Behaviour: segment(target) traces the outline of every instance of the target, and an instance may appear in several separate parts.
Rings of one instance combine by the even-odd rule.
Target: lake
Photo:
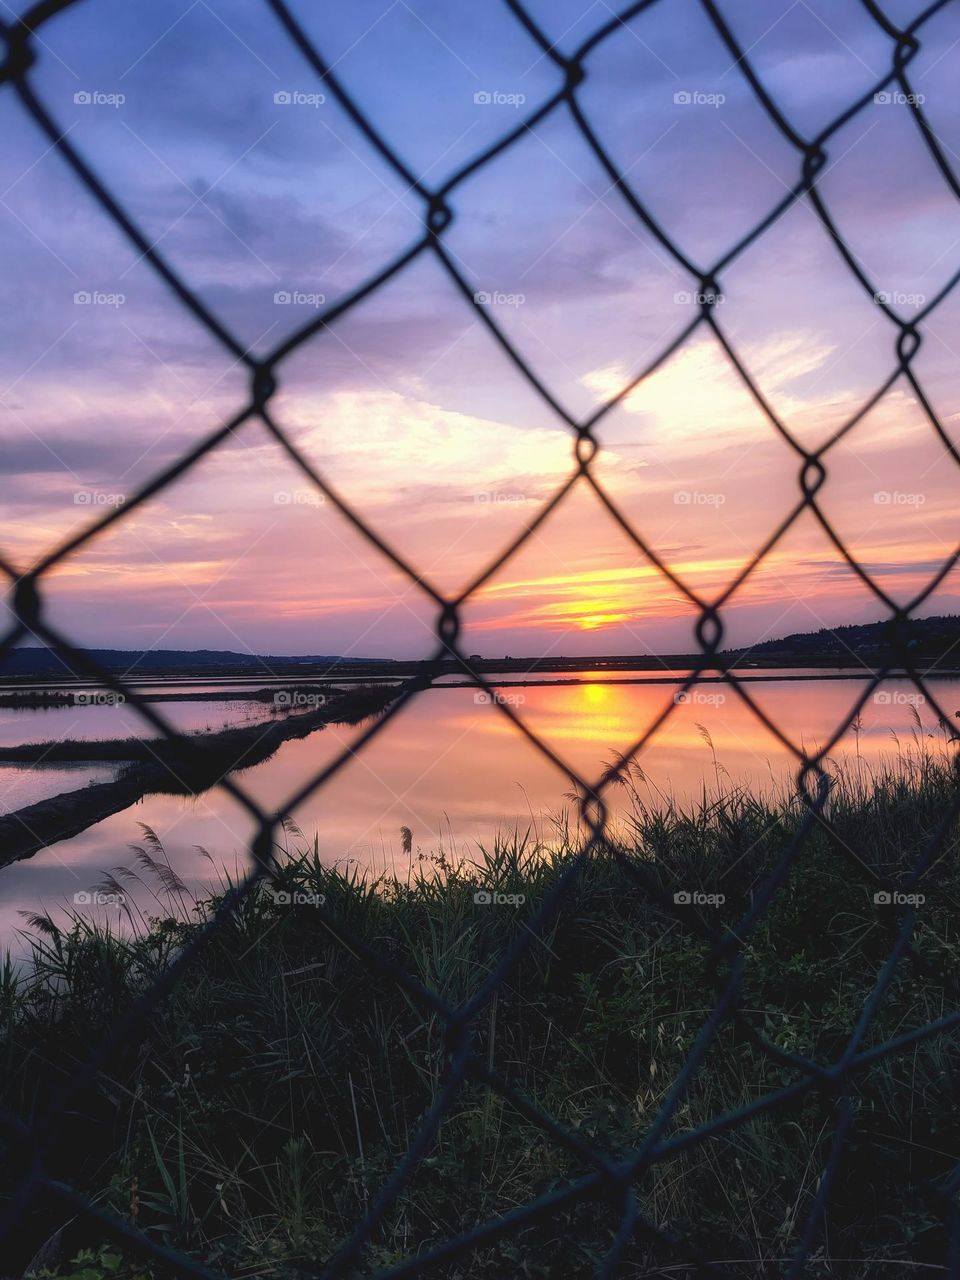
[[[328,862],[352,863],[373,871],[406,870],[410,859],[402,853],[400,828],[411,828],[415,855],[443,850],[450,859],[470,856],[479,841],[491,844],[499,831],[531,827],[549,839],[551,818],[569,805],[570,780],[512,727],[500,710],[471,688],[439,686],[415,696],[323,789],[306,800],[292,816]],[[730,690],[722,684],[701,684],[678,704],[676,684],[624,683],[584,672],[579,683],[500,687],[525,722],[572,768],[592,779],[671,705],[673,710],[640,759],[648,799],[688,800],[728,782],[767,791],[788,782],[796,766],[786,749]],[[133,866],[143,822],[157,832],[177,873],[193,888],[212,883],[216,871],[197,846],[232,873],[243,866],[253,827],[244,809],[220,787],[194,799],[156,795],[26,859],[0,870],[0,944],[18,950],[19,910],[49,910],[54,918],[110,869]],[[792,740],[812,751],[825,742],[864,690],[859,678],[796,680],[782,675],[749,684],[751,695]],[[252,798],[267,808],[277,806],[358,739],[364,726],[330,726],[304,739],[286,742],[271,759],[235,777]],[[889,680],[864,705],[857,735],[850,731],[836,756],[858,751],[867,762],[896,757],[898,737],[906,747],[919,715],[925,732],[941,737],[934,714],[907,680]],[[124,705],[0,711],[0,743],[151,734],[134,708]],[[113,775],[110,766],[50,767],[0,767],[0,805],[6,811]],[[266,720],[274,713],[270,705],[244,701],[242,688],[230,702],[189,701],[155,704],[160,715],[183,731]],[[960,683],[939,677],[929,687],[951,718],[960,705]],[[143,908],[156,914],[161,907],[145,893],[136,894]],[[114,907],[82,907],[110,919]]]

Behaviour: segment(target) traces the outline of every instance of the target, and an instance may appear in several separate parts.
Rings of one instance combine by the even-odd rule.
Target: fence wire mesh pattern
[[[950,722],[911,657],[903,629],[913,613],[932,595],[960,557],[960,545],[905,608],[893,600],[845,545],[818,503],[831,451],[902,378],[955,464],[960,457],[911,366],[922,343],[922,325],[960,281],[960,268],[910,322],[884,300],[839,231],[818,185],[835,134],[885,90],[900,91],[924,147],[958,201],[960,183],[911,86],[910,69],[928,21],[954,0],[935,0],[905,30],[894,25],[875,0],[860,0],[864,12],[889,38],[890,70],[812,138],[792,126],[735,36],[716,0],[700,0],[703,10],[765,114],[797,154],[798,176],[792,189],[722,257],[704,268],[690,260],[645,206],[642,193],[612,161],[577,97],[595,51],[662,0],[640,0],[601,23],[570,57],[562,54],[518,0],[505,0],[522,38],[532,40],[556,68],[557,90],[437,188],[418,177],[372,123],[282,0],[265,0],[265,19],[279,22],[327,93],[332,94],[380,157],[422,203],[423,235],[384,269],[323,310],[266,356],[252,355],[176,272],[61,129],[30,80],[33,67],[44,56],[43,26],[80,0],[43,0],[17,21],[3,22],[7,54],[0,72],[7,96],[14,94],[85,189],[189,311],[249,374],[250,396],[244,407],[127,500],[48,552],[26,575],[0,559],[11,586],[13,622],[0,647],[4,656],[27,637],[39,639],[86,676],[123,695],[161,736],[185,748],[186,742],[152,706],[44,619],[45,574],[178,480],[252,420],[259,420],[293,463],[355,529],[429,598],[437,612],[435,652],[393,702],[346,750],[269,813],[230,775],[220,783],[257,824],[246,877],[153,986],[91,1051],[53,1107],[29,1123],[12,1114],[1,1117],[9,1151],[22,1175],[0,1222],[0,1233],[9,1238],[28,1207],[41,1198],[58,1201],[140,1255],[184,1276],[213,1277],[216,1273],[107,1212],[49,1174],[44,1157],[52,1132],[115,1048],[140,1029],[241,899],[275,871],[276,836],[285,817],[332,778],[452,661],[490,696],[494,689],[459,648],[461,607],[522,547],[576,486],[588,486],[636,548],[695,609],[699,661],[681,686],[688,691],[717,658],[724,635],[723,610],[804,512],[811,512],[833,547],[885,611],[894,661],[876,672],[827,744],[813,753],[795,745],[732,671],[723,676],[729,688],[795,757],[806,814],[792,842],[735,927],[712,928],[693,914],[679,912],[638,861],[615,847],[606,829],[608,791],[677,710],[672,698],[645,732],[596,779],[583,778],[502,699],[491,697],[497,711],[575,786],[586,839],[575,860],[469,1000],[455,1008],[318,908],[379,982],[400,984],[409,999],[447,1026],[446,1077],[403,1156],[333,1257],[315,1259],[324,1278],[347,1276],[363,1265],[364,1252],[429,1149],[460,1088],[470,1081],[493,1091],[552,1142],[577,1157],[591,1172],[390,1268],[384,1276],[422,1275],[470,1253],[580,1200],[614,1204],[620,1225],[595,1274],[614,1277],[634,1236],[690,1273],[723,1274],[698,1248],[645,1214],[637,1184],[651,1168],[815,1090],[832,1100],[835,1122],[832,1140],[788,1275],[803,1275],[819,1234],[837,1166],[854,1127],[857,1078],[874,1063],[960,1025],[960,1008],[868,1049],[864,1041],[898,967],[919,961],[911,946],[915,907],[903,909],[892,948],[841,1054],[832,1062],[815,1061],[780,1048],[766,1036],[743,1005],[744,953],[752,932],[797,860],[812,829],[829,830],[827,757],[890,671],[905,672],[943,722]],[[513,541],[456,597],[443,593],[371,527],[275,420],[270,407],[287,356],[311,341],[321,342],[342,317],[421,257],[432,256],[515,368],[571,433],[574,460],[566,480]],[[557,913],[587,859],[601,848],[619,858],[636,886],[710,946],[705,978],[716,998],[690,1053],[640,1144],[627,1158],[614,1158],[536,1107],[475,1052],[474,1027],[506,978]],[[700,303],[681,334],[584,421],[569,415],[510,340],[443,244],[461,184],[549,117],[563,116],[587,144],[631,212],[689,277]],[[706,599],[668,566],[603,487],[591,468],[601,444],[597,429],[607,414],[699,331],[709,331],[769,424],[794,453],[798,468],[798,500],[766,542],[716,598]],[[798,200],[809,200],[847,269],[886,315],[894,341],[892,369],[873,395],[813,452],[799,444],[766,399],[717,317],[724,271]],[[732,1023],[792,1075],[792,1082],[692,1130],[676,1129],[677,1111],[722,1028]],[[960,1277],[959,1163],[953,1176],[929,1193],[948,1236],[948,1274]],[[924,854],[897,889],[912,890],[935,862],[960,808],[959,791]],[[874,888],[888,887],[857,859],[848,855],[850,873]]]

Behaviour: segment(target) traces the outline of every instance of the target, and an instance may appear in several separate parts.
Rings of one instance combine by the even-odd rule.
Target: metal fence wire
[[[382,982],[398,983],[416,1004],[441,1019],[447,1028],[447,1072],[409,1147],[333,1257],[315,1260],[324,1278],[345,1277],[362,1264],[364,1250],[418,1167],[465,1082],[485,1084],[560,1147],[576,1154],[592,1171],[503,1215],[441,1242],[381,1274],[393,1277],[425,1274],[472,1252],[580,1200],[603,1200],[619,1207],[620,1228],[595,1274],[612,1278],[637,1234],[686,1274],[723,1274],[693,1244],[645,1217],[633,1186],[652,1167],[815,1090],[833,1100],[834,1134],[788,1276],[803,1274],[816,1242],[837,1166],[852,1129],[858,1074],[877,1062],[960,1025],[960,1009],[867,1049],[864,1039],[901,962],[918,961],[911,947],[915,908],[903,909],[892,948],[838,1060],[824,1063],[786,1052],[763,1035],[741,1003],[745,946],[815,826],[828,824],[825,759],[890,671],[905,672],[943,722],[949,719],[915,667],[904,626],[960,559],[960,545],[906,608],[897,605],[846,547],[817,502],[827,477],[826,456],[902,378],[955,463],[960,459],[911,366],[922,342],[922,325],[960,281],[960,271],[908,322],[882,298],[838,230],[818,186],[834,135],[885,90],[901,91],[924,144],[953,195],[960,201],[960,183],[911,86],[909,71],[926,24],[953,0],[935,0],[902,30],[871,0],[859,4],[890,40],[890,70],[812,138],[801,135],[781,110],[713,0],[699,2],[765,113],[797,154],[799,173],[793,189],[719,260],[702,269],[684,254],[605,150],[577,97],[595,51],[660,0],[640,0],[605,20],[569,57],[558,50],[519,0],[503,0],[520,27],[557,69],[555,92],[437,188],[418,177],[368,118],[282,0],[265,1],[327,92],[331,93],[386,164],[422,202],[423,232],[414,245],[261,358],[251,353],[166,261],[60,127],[33,86],[31,73],[43,50],[42,27],[79,0],[40,0],[19,20],[0,23],[7,48],[0,79],[47,136],[53,149],[181,302],[249,373],[249,400],[242,409],[126,500],[45,554],[26,575],[0,557],[11,586],[13,623],[0,644],[0,658],[29,636],[38,638],[82,673],[125,697],[166,740],[184,744],[173,728],[122,679],[99,665],[44,619],[43,590],[46,573],[167,488],[252,420],[259,420],[290,459],[367,541],[427,595],[436,608],[436,649],[419,676],[406,682],[395,702],[346,749],[272,812],[265,812],[230,775],[221,783],[257,824],[247,875],[151,988],[112,1026],[44,1114],[27,1122],[9,1113],[0,1117],[10,1159],[19,1162],[15,1194],[0,1216],[0,1235],[9,1240],[26,1210],[40,1199],[59,1201],[125,1247],[177,1275],[210,1278],[218,1274],[113,1216],[46,1171],[45,1150],[61,1119],[115,1049],[139,1030],[238,903],[275,870],[276,837],[285,816],[334,777],[452,659],[483,690],[494,691],[459,648],[461,607],[520,548],[578,484],[589,487],[635,546],[697,611],[698,662],[682,686],[687,691],[715,661],[724,636],[722,609],[805,511],[811,512],[839,555],[881,605],[890,624],[890,661],[866,683],[863,694],[823,748],[812,753],[793,744],[732,671],[724,677],[730,689],[795,757],[806,814],[790,844],[735,926],[711,932],[706,924],[678,911],[636,861],[613,849],[637,886],[712,945],[705,976],[717,999],[639,1148],[617,1159],[585,1142],[525,1098],[474,1052],[473,1026],[504,980],[555,917],[587,858],[610,845],[604,796],[677,708],[673,699],[641,737],[594,781],[580,776],[500,698],[495,708],[576,787],[586,837],[580,853],[471,998],[455,1008],[336,921],[336,932]],[[348,312],[419,258],[432,255],[520,374],[569,429],[574,446],[570,475],[511,544],[457,596],[445,595],[372,528],[306,457],[272,417],[271,404],[286,357],[337,324]],[[634,215],[688,275],[700,298],[696,314],[680,335],[601,407],[581,422],[568,415],[482,304],[443,243],[461,184],[549,117],[564,115],[587,144]],[[700,329],[710,331],[770,425],[794,452],[798,466],[798,501],[769,539],[715,599],[706,599],[666,565],[604,489],[593,471],[601,420]],[[717,318],[722,273],[791,206],[806,196],[854,278],[885,314],[894,335],[893,369],[873,395],[820,447],[811,451],[799,443],[771,408]],[[732,1022],[790,1073],[791,1082],[690,1131],[671,1132],[671,1122],[721,1030]],[[933,1194],[947,1233],[947,1274],[960,1276],[960,1166]],[[935,860],[960,810],[959,788],[935,835],[900,889],[916,886]],[[868,880],[872,873],[850,856],[851,873]]]

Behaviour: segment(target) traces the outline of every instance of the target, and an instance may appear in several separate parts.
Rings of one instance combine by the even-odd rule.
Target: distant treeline
[[[780,639],[765,641],[751,646],[751,653],[758,654],[785,653],[796,655],[839,656],[893,654],[897,640],[913,655],[931,659],[944,657],[950,652],[960,662],[960,615],[946,615],[934,617],[911,619],[901,624],[900,637],[895,637],[888,621],[823,628],[815,632],[793,634]]]
[[[132,680],[138,677],[177,674],[186,676],[195,674],[270,676],[276,673],[278,668],[353,666],[359,660],[331,655],[310,655],[274,657],[215,650],[180,650],[160,649],[143,652],[94,648],[81,651],[86,658],[112,673]],[[75,678],[88,679],[87,673],[51,649],[33,646],[19,648],[6,655],[0,663],[0,679],[25,677],[70,679]]]
[[[326,675],[358,680],[405,677],[422,673],[424,662],[415,660],[327,655],[265,656],[214,650],[152,650],[145,653],[107,649],[84,649],[85,658],[128,682],[165,677],[315,678]],[[841,625],[723,650],[714,658],[715,667],[806,665],[840,666],[859,665],[863,659],[895,660],[898,652],[889,620],[861,624]],[[578,671],[598,669],[642,670],[683,669],[695,666],[703,655],[690,651],[680,653],[595,655],[587,657],[469,656],[469,667],[480,672],[519,672]],[[907,620],[900,625],[899,642],[912,658],[926,663],[960,665],[960,615],[947,615]],[[50,649],[27,647],[15,650],[0,661],[0,680],[89,680],[87,674]],[[462,670],[451,654],[450,670]]]

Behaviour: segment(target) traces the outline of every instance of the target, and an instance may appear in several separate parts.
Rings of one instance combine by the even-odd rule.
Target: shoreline
[[[135,804],[150,794],[198,795],[218,784],[226,774],[258,765],[274,754],[285,741],[308,736],[332,723],[354,723],[385,710],[394,697],[394,689],[378,687],[364,692],[348,691],[313,711],[299,713],[280,721],[223,730],[191,740],[130,739],[94,744],[102,751],[112,745],[113,756],[83,756],[90,743],[33,744],[3,749],[0,760],[31,764],[30,752],[40,750],[52,764],[108,759],[125,765],[114,780],[64,792],[0,817],[0,867],[24,859],[53,844],[79,834],[100,821]]]
[[[863,651],[821,652],[730,650],[706,658],[702,652],[546,657],[518,656],[449,658],[442,663],[434,679],[476,673],[485,676],[604,672],[715,672],[721,677],[728,672],[792,671],[797,673],[878,671],[904,672],[901,657],[888,647],[871,646]],[[225,662],[214,667],[201,664],[165,666],[147,672],[109,664],[103,667],[127,687],[138,689],[161,688],[165,685],[254,685],[263,688],[332,683],[351,684],[427,677],[433,663],[420,659],[366,659],[346,662],[279,660],[269,666],[245,666]],[[103,687],[103,683],[69,670],[53,672],[39,667],[21,672],[5,671],[0,663],[0,699],[19,691]],[[916,647],[912,655],[915,667],[928,675],[960,676],[960,665],[948,649]]]
[[[261,677],[249,691],[242,677],[220,677],[238,687],[231,689],[204,688],[218,678],[159,677],[143,684],[130,684],[141,701],[152,703],[198,702],[271,702],[282,691],[294,698],[330,690],[335,679],[338,691],[341,685],[356,689],[381,686],[384,680],[392,680],[391,689],[411,677],[395,673],[375,679],[370,676],[329,676],[330,684],[319,677],[299,684],[276,678],[276,684],[263,685]],[[753,666],[731,667],[717,674],[700,674],[690,685],[730,683],[730,673],[741,683],[869,681],[877,679],[880,673],[876,668],[814,667],[810,666],[757,668]],[[508,673],[498,669],[487,673],[486,683],[492,687],[537,687],[603,685],[643,686],[682,685],[690,678],[691,671],[670,667],[667,674],[608,676],[591,663],[571,670],[570,677],[506,679],[489,678]],[[87,702],[70,702],[71,691],[103,688],[93,682],[76,680],[25,685],[16,688],[0,684],[0,709],[55,710],[67,705],[74,709],[111,703],[97,701],[95,696]],[[422,685],[425,690],[478,687],[473,679],[452,679],[454,670]],[[917,674],[923,679],[960,680],[960,668],[945,669],[920,667]],[[177,692],[162,692],[162,684],[189,685],[194,678],[201,687]],[[912,681],[912,676],[901,669],[888,672],[881,680]],[[646,668],[634,667],[623,670],[640,670]]]

